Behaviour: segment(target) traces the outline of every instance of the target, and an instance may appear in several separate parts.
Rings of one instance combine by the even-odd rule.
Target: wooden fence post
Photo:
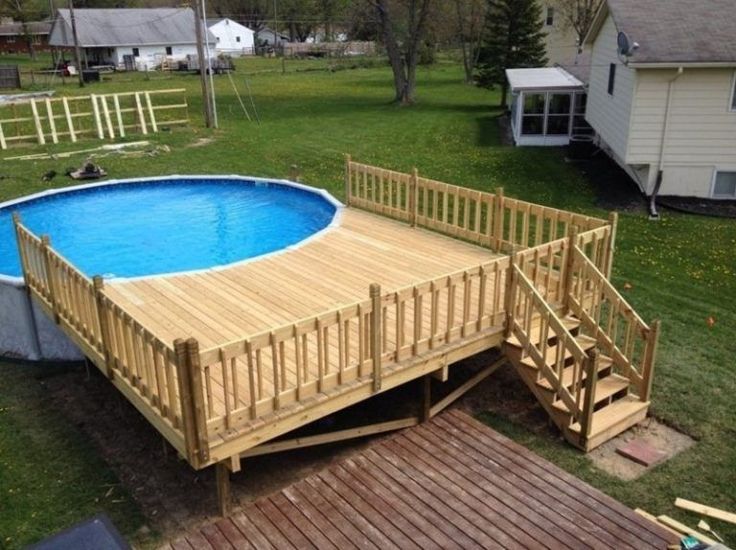
[[[178,339],[174,341],[174,346],[176,357],[177,380],[179,389],[179,398],[183,429],[188,461],[193,465],[197,463],[196,456],[197,437],[194,419],[193,405],[191,393],[191,384],[189,374],[187,352],[187,343],[182,339]]]
[[[197,340],[191,337],[186,343],[187,367],[189,374],[191,397],[192,395],[192,408],[194,415],[194,422],[196,434],[198,455],[201,462],[205,462],[209,460],[209,444],[207,435],[206,412],[204,398],[204,392],[200,362],[199,347]]]
[[[574,261],[574,252],[578,239],[578,227],[573,224],[570,229],[567,246],[567,256],[564,268],[565,272],[560,274],[564,281],[563,290],[562,303],[568,313],[570,309],[570,301],[573,283]]]
[[[344,191],[345,197],[345,205],[350,207],[351,189],[351,174],[352,176],[351,168],[352,156],[346,153],[345,158],[345,187]]]
[[[643,378],[643,391],[640,392],[642,401],[649,401],[651,396],[653,380],[653,375],[656,358],[660,328],[660,320],[654,320],[651,324],[649,332],[647,336],[647,342],[644,361]]]
[[[373,388],[375,393],[381,389],[381,359],[382,353],[381,344],[382,340],[381,329],[381,321],[382,317],[381,313],[381,288],[376,282],[370,285],[369,293],[372,305],[370,320],[371,320],[370,341],[370,349],[373,366]]]
[[[110,341],[110,333],[105,310],[103,298],[104,281],[102,277],[98,275],[93,277],[93,284],[95,295],[95,300],[98,319],[100,327],[102,345],[108,379],[112,380],[114,376],[112,351]]]
[[[496,245],[496,252],[500,254],[503,240],[504,222],[504,191],[502,187],[498,187],[496,190],[496,204],[494,224],[494,230]]]
[[[51,303],[54,320],[56,324],[60,323],[60,306],[58,289],[55,288],[54,279],[51,268],[50,251],[51,242],[48,235],[41,235],[41,246],[47,285],[48,285],[49,297]]]
[[[417,193],[418,185],[418,168],[413,167],[409,190],[409,202],[408,206],[409,214],[409,219],[411,227],[416,227],[416,221],[418,209]]]
[[[599,353],[597,349],[593,347],[588,353],[583,365],[584,372],[586,373],[585,388],[585,392],[582,415],[580,420],[581,430],[580,436],[581,438],[580,444],[587,447],[587,441],[590,435],[592,426],[592,417],[594,412],[596,388],[598,379],[599,357]]]
[[[617,232],[618,216],[617,212],[611,212],[609,216],[609,222],[611,227],[606,254],[605,274],[607,279],[610,280],[612,271],[613,260],[615,251],[615,244]]]
[[[505,306],[505,314],[504,337],[505,339],[510,337],[513,329],[514,317],[514,310],[516,305],[514,297],[514,281],[516,277],[515,271],[516,259],[516,254],[513,248],[509,259],[509,267],[506,275],[505,286],[504,304]]]

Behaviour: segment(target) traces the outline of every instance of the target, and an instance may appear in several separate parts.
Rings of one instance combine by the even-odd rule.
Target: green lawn
[[[245,122],[227,76],[216,76],[221,129],[206,131],[199,121],[198,79],[190,75],[114,75],[86,90],[103,91],[183,86],[188,89],[194,123],[191,129],[159,134],[152,140],[172,146],[172,152],[153,158],[125,160],[110,156],[99,161],[113,177],[192,173],[234,173],[283,178],[295,164],[304,181],[342,196],[343,153],[350,153],[357,160],[402,170],[417,166],[422,173],[437,179],[486,190],[502,185],[508,195],[571,210],[606,215],[594,205],[594,194],[575,167],[565,163],[558,150],[509,148],[499,145],[494,94],[462,84],[462,68],[448,62],[419,70],[418,105],[407,109],[391,105],[392,84],[388,67],[329,71],[325,61],[287,61],[287,74],[281,74],[280,60],[242,60],[233,76],[241,94],[245,93],[244,78],[247,74],[263,124]],[[736,221],[664,212],[662,221],[652,223],[639,213],[621,215],[614,278],[620,289],[626,281],[632,288],[624,293],[646,320],[658,317],[664,322],[655,380],[652,413],[698,439],[694,447],[634,482],[620,482],[594,470],[585,456],[563,445],[537,436],[499,416],[483,416],[486,421],[629,505],[671,515],[694,525],[697,519],[672,507],[676,495],[736,511],[736,377],[733,360],[736,293]],[[0,532],[11,532],[15,544],[29,542],[42,534],[94,510],[93,501],[72,512],[61,494],[49,490],[60,467],[71,459],[87,465],[91,477],[110,475],[94,458],[80,457],[78,445],[57,443],[59,459],[26,454],[26,431],[36,430],[48,437],[56,437],[53,427],[31,415],[24,430],[9,431],[1,449],[8,464],[0,475],[0,493],[19,490],[50,516],[58,509],[67,512],[57,524],[35,523],[37,531],[30,531],[28,518],[0,514]],[[0,200],[71,182],[60,175],[47,184],[40,177],[52,168],[60,174],[83,157],[58,161],[2,161],[0,171]],[[33,390],[35,380],[18,374],[18,367],[5,367],[1,398],[8,400]],[[714,520],[712,526],[736,544],[736,530]],[[120,526],[130,535],[140,523],[134,514]],[[214,138],[208,146],[189,147],[198,137]],[[71,493],[75,484],[71,473],[61,481]],[[4,156],[39,151],[28,147],[7,152]],[[82,500],[94,493],[94,484],[80,490]],[[85,149],[86,144],[58,146],[56,150]],[[66,85],[59,93],[81,93],[76,86]],[[9,474],[33,469],[35,476]],[[706,321],[711,315],[717,322],[710,328]]]

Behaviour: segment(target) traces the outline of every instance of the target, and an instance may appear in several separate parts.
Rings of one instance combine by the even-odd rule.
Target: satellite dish
[[[626,57],[630,56],[633,52],[637,50],[639,46],[639,44],[635,42],[632,42],[628,35],[624,31],[619,32],[617,37],[618,53],[621,56]]]

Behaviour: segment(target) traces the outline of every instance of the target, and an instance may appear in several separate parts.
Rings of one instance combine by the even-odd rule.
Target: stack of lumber
[[[680,522],[667,515],[662,515],[656,516],[638,508],[635,511],[642,516],[659,525],[681,538],[690,537],[694,538],[701,542],[710,546],[718,546],[722,548],[723,540],[705,521],[701,520],[698,525],[699,529],[706,531],[712,536],[707,535]],[[698,514],[726,522],[736,524],[736,514],[698,503],[680,498],[675,499],[675,506]]]

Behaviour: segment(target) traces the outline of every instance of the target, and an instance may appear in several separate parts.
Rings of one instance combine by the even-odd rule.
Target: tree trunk
[[[504,109],[508,108],[507,107],[508,86],[506,82],[505,82],[501,84],[501,97],[500,106]]]

